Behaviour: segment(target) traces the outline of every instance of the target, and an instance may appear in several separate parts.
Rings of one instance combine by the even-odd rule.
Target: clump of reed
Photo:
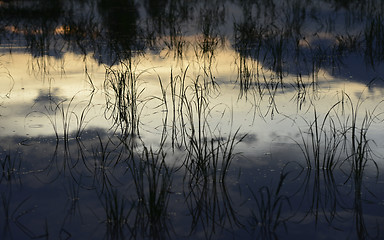
[[[164,44],[168,49],[166,56],[169,56],[173,51],[173,58],[175,59],[182,60],[184,57],[185,51],[186,51],[188,47],[188,43],[182,33],[178,26],[172,26],[170,29],[169,34],[170,32],[170,37],[164,40]]]
[[[225,7],[218,4],[213,6],[207,6],[204,10],[200,9],[199,25],[200,31],[200,35],[196,38],[195,54],[197,62],[202,65],[202,69],[204,73],[203,77],[208,79],[205,83],[206,87],[210,86],[208,85],[216,86],[215,80],[212,72],[212,68],[213,62],[215,58],[215,54],[217,50],[220,46],[224,46],[224,37],[221,37],[219,31],[220,26],[224,21]]]
[[[383,114],[382,112],[376,113],[383,101],[381,101],[374,106],[373,109],[366,109],[363,115],[360,113],[360,109],[365,100],[362,98],[363,94],[362,92],[355,105],[354,105],[349,95],[345,94],[345,95],[350,106],[351,116],[346,120],[351,123],[348,130],[349,138],[349,147],[347,150],[347,156],[346,162],[349,162],[351,165],[352,171],[354,178],[359,179],[363,179],[364,170],[369,162],[373,164],[378,172],[378,167],[375,159],[376,157],[371,147],[371,143],[375,144],[369,137],[368,132],[370,128],[374,123],[379,122],[383,122],[382,116]],[[359,119],[360,115],[362,115],[362,119]]]
[[[50,97],[49,95],[48,102],[42,101],[45,104],[37,107],[43,107],[44,110],[36,110],[27,114],[26,119],[35,115],[41,116],[45,117],[53,128],[53,138],[57,141],[52,144],[50,150],[53,150],[52,158],[47,162],[47,166],[38,171],[47,171],[49,174],[45,177],[53,177],[51,173],[55,172],[59,175],[67,170],[75,180],[78,176],[78,172],[74,170],[80,161],[80,158],[83,158],[83,163],[87,166],[84,148],[81,139],[91,119],[88,115],[95,105],[92,103],[94,91],[92,91],[88,100],[79,100],[79,96],[81,92],[76,93],[71,99],[58,99]],[[78,147],[77,157],[72,155],[74,149],[74,145]],[[59,156],[62,152],[63,156]],[[50,141],[51,137],[48,135]]]
[[[233,150],[235,145],[242,140],[242,137],[238,138],[239,128],[234,134],[230,133],[227,138],[222,136],[221,134],[219,125],[211,126],[210,120],[212,112],[216,106],[211,107],[210,104],[209,95],[207,95],[206,90],[200,82],[198,76],[189,89],[191,92],[184,92],[182,104],[183,104],[183,112],[179,113],[184,115],[184,140],[187,153],[185,161],[186,166],[192,167],[196,170],[189,171],[197,174],[202,173],[208,169],[205,168],[214,162],[218,162],[218,154],[222,154],[222,174],[221,179],[224,180],[226,172],[233,156]],[[200,179],[200,176],[196,176],[196,179]],[[223,110],[223,115],[225,114],[225,110]]]
[[[180,114],[184,115],[184,121],[183,128],[185,148],[186,153],[183,165],[184,172],[184,193],[189,211],[192,217],[191,233],[202,226],[207,238],[212,237],[218,224],[219,226],[228,225],[233,227],[241,225],[235,211],[232,207],[231,199],[226,189],[226,180],[227,174],[230,170],[231,163],[236,154],[234,149],[237,144],[242,141],[243,137],[239,136],[239,128],[233,133],[231,130],[227,136],[223,136],[218,125],[212,125],[210,120],[213,109],[218,106],[210,107],[209,95],[197,77],[192,84],[183,95],[184,100],[182,102],[184,111]]]
[[[311,123],[304,119],[309,128],[307,132],[304,133],[300,128],[299,130],[302,142],[302,144],[299,144],[300,148],[304,155],[306,162],[307,167],[310,169],[327,169],[331,170],[336,167],[336,163],[339,161],[339,157],[341,153],[339,147],[341,147],[344,139],[344,132],[339,131],[340,128],[335,121],[332,115],[331,115],[339,103],[337,103],[331,107],[322,119],[318,115],[315,106],[313,111],[314,113],[314,119]]]
[[[34,111],[30,113],[25,118],[36,113],[44,115],[48,119],[52,126],[54,131],[55,136],[57,141],[62,140],[67,144],[71,138],[77,139],[81,138],[81,136],[90,120],[87,117],[89,112],[93,107],[92,101],[93,97],[93,92],[92,92],[89,99],[82,101],[78,101],[77,97],[79,93],[75,94],[70,100],[66,99],[58,101],[52,98],[49,99],[49,104],[44,106],[45,111]],[[76,123],[76,128],[72,130],[72,126]],[[79,110],[80,105],[82,108]]]
[[[376,144],[370,136],[370,130],[383,122],[383,112],[380,112],[383,100],[372,106],[365,104],[364,92],[360,93],[355,101],[348,93],[342,92],[337,102],[321,118],[314,107],[314,121],[305,121],[308,125],[308,132],[300,132],[302,140],[300,147],[303,153],[308,171],[304,171],[305,175],[303,183],[297,191],[303,194],[300,206],[309,204],[309,208],[303,219],[309,216],[314,217],[316,224],[323,219],[334,226],[334,221],[343,221],[344,217],[340,213],[340,209],[352,213],[357,237],[362,238],[375,238],[375,233],[369,231],[365,221],[366,216],[363,211],[362,194],[366,200],[369,196],[376,198],[369,190],[364,188],[365,181],[376,174],[378,180],[379,168],[377,161],[379,157],[372,146]],[[351,187],[352,199],[350,201],[343,198],[345,187],[348,183]],[[340,178],[343,178],[343,189],[338,185]],[[370,226],[374,228],[379,226]]]
[[[116,127],[120,128],[123,136],[133,135],[139,135],[140,111],[140,107],[146,103],[141,97],[144,89],[140,89],[138,84],[141,73],[137,74],[130,58],[127,62],[120,62],[121,69],[114,69],[111,67],[106,69],[104,87],[106,94],[106,108],[105,115],[108,119],[112,119]]]
[[[162,95],[162,100],[165,114],[165,118],[163,122],[164,132],[163,136],[167,136],[168,127],[172,128],[171,129],[171,144],[173,151],[176,147],[181,148],[185,143],[185,131],[184,108],[185,95],[187,94],[188,85],[186,81],[187,77],[188,67],[186,69],[182,70],[180,75],[175,75],[171,69],[170,77],[170,81],[168,85],[164,85],[160,77],[159,79]],[[170,121],[169,118],[169,114],[170,116]]]
[[[187,155],[184,164],[185,173],[184,174],[184,195],[189,212],[192,218],[190,233],[202,227],[206,238],[210,238],[215,235],[220,227],[227,226],[231,228],[242,226],[237,213],[235,209],[232,205],[232,200],[227,189],[227,175],[231,169],[230,168],[233,159],[235,155],[234,149],[239,140],[238,136],[238,130],[233,135],[231,134],[226,138],[218,138],[209,140],[205,137],[198,143],[197,135],[190,139],[190,144],[187,148]]]
[[[361,114],[361,108],[364,101],[361,94],[355,104],[348,94],[342,91],[341,99],[334,104],[325,114],[323,117],[319,116],[314,106],[313,111],[314,120],[310,121],[304,120],[308,127],[308,132],[303,132],[300,128],[301,144],[296,140],[304,156],[306,163],[308,169],[323,170],[327,170],[332,171],[335,167],[344,165],[346,163],[350,164],[351,174],[362,174],[365,166],[368,162],[372,162],[376,166],[374,155],[370,145],[371,141],[368,136],[368,132],[373,123],[383,121],[380,117],[383,113],[376,113],[382,102],[381,100],[372,110],[365,110],[365,114]]]
[[[203,228],[207,238],[212,237],[218,226],[228,225],[232,227],[241,225],[235,210],[232,206],[231,198],[226,188],[226,180],[233,159],[236,155],[235,147],[246,136],[240,136],[239,129],[234,132],[231,125],[228,134],[223,135],[220,128],[220,118],[228,112],[228,108],[221,104],[212,106],[210,88],[206,86],[205,78],[198,76],[188,83],[187,68],[178,75],[174,75],[172,70],[168,86],[159,78],[162,94],[162,99],[165,115],[163,133],[163,138],[171,133],[170,145],[173,152],[180,151],[185,152],[181,157],[183,163],[176,171],[183,171],[183,192],[189,213],[192,217],[190,234]],[[212,115],[221,110],[223,110],[219,118]]]

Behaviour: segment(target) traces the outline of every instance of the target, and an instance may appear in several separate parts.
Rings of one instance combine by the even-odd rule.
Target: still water
[[[17,0],[0,2],[0,139],[1,239],[353,239],[382,239],[384,234],[384,124],[384,64],[384,3],[380,1],[296,0],[239,1],[235,0],[195,1],[74,0],[68,1]]]

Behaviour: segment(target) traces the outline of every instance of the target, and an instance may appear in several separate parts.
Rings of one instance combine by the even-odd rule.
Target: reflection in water
[[[282,188],[288,173],[281,173],[279,182],[278,183],[276,189],[265,186],[260,187],[256,193],[251,189],[250,189],[254,202],[255,200],[256,205],[254,210],[251,210],[251,220],[249,221],[252,229],[256,231],[256,234],[254,233],[259,239],[278,239],[277,230],[283,226],[286,228],[286,222],[293,216],[284,216],[286,211],[285,208],[291,206],[289,197],[281,193]]]
[[[108,41],[106,42],[111,44],[106,48],[111,50],[111,54],[116,54],[116,57],[111,59],[119,59],[123,60],[130,57],[135,51],[143,49],[139,34],[140,34],[137,24],[138,18],[138,13],[135,4],[133,0],[128,1],[116,0],[111,1],[101,0],[98,8],[103,20],[104,25],[107,30],[107,35]]]
[[[37,1],[0,1],[0,52],[0,82],[2,90],[0,96],[0,143],[1,233],[3,239],[45,238],[60,239],[250,239],[323,238],[346,239],[382,239],[383,228],[382,125],[383,17],[384,4],[379,0],[357,1],[236,1],[218,0],[209,2],[176,0],[146,1],[99,0]]]

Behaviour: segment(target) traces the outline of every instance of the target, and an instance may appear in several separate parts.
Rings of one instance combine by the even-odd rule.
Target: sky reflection
[[[380,239],[384,230],[383,159],[384,154],[383,131],[383,18],[384,4],[380,1],[248,1],[224,0],[208,1],[139,1],[105,0],[37,1],[0,1],[0,81],[0,215],[5,221],[1,222],[0,239],[42,238],[67,239],[304,239]]]

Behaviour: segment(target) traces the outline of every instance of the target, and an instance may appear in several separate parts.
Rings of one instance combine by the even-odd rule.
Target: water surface
[[[384,7],[382,1],[315,1],[305,0],[245,1],[227,0],[205,1],[137,1],[105,0],[37,1],[18,0],[14,1],[0,1],[0,137],[1,239],[298,239],[382,239],[384,219],[383,105]]]

